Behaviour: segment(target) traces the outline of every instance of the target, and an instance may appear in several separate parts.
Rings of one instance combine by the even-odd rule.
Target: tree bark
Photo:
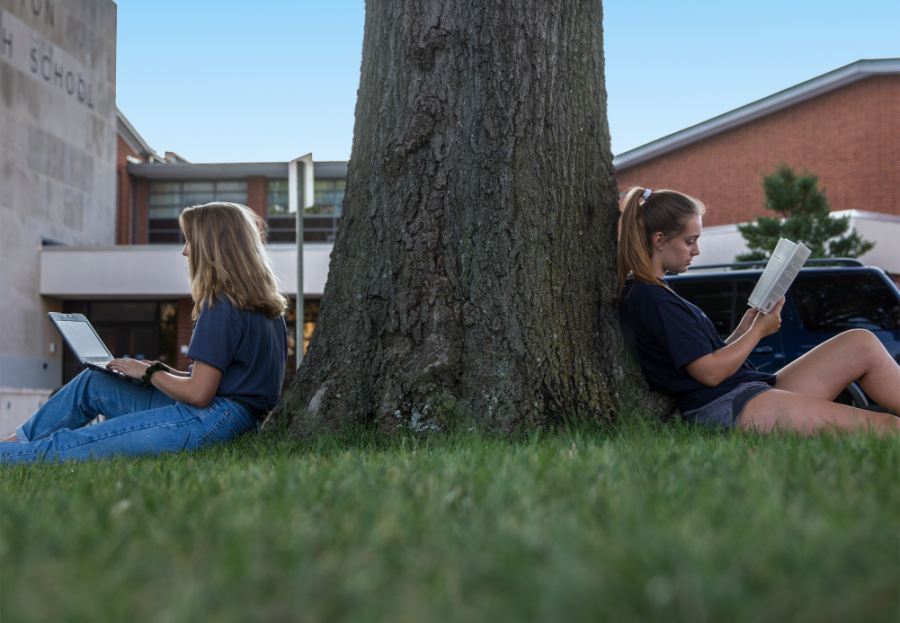
[[[406,426],[420,432],[462,423],[499,434],[512,434],[574,416],[608,422],[619,410],[650,404],[643,377],[624,351],[617,318],[615,256],[619,208],[606,113],[600,0],[557,3],[540,0],[371,0],[367,1],[361,77],[342,225],[335,243],[317,327],[301,369],[284,398],[281,412],[290,418],[293,432],[305,435],[354,423],[372,423],[387,433]]]

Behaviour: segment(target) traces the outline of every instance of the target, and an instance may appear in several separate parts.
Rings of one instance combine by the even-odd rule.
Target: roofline
[[[625,169],[754,120],[866,78],[888,74],[900,74],[900,58],[860,60],[708,120],[617,155],[612,162],[617,169]]]
[[[153,159],[157,157],[156,153],[137,131],[125,116],[120,109],[116,105],[117,127],[118,133],[135,153],[147,159]]]

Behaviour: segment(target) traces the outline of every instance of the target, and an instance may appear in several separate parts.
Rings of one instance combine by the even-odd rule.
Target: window
[[[736,327],[737,323],[742,319],[744,314],[751,308],[748,302],[750,296],[755,288],[758,279],[752,280],[745,280],[737,281],[736,289],[735,314],[733,321],[732,330]]]
[[[277,179],[273,180],[268,180],[267,187],[267,212],[270,217],[286,216],[290,214],[289,209],[288,180],[284,179]]]
[[[307,217],[317,215],[341,217],[346,182],[343,180],[316,180],[314,188],[314,206],[307,209],[305,214]]]
[[[182,243],[183,239],[177,219],[185,207],[217,201],[233,202],[245,204],[247,200],[247,180],[223,180],[221,181],[167,181],[151,182],[149,187],[148,242],[152,244],[157,243]]]
[[[288,355],[283,390],[287,388],[294,375],[296,367],[296,299],[292,297],[289,301],[289,307],[285,314],[285,321],[287,329]],[[303,342],[304,354],[306,353],[314,330],[318,320],[320,301],[306,299],[304,303],[303,334]]]
[[[345,180],[316,180],[314,188],[314,205],[304,211],[304,242],[330,242],[334,240],[339,226],[345,191]],[[288,205],[288,180],[268,180],[268,210],[269,242],[296,242],[296,226],[295,215],[290,212]]]
[[[268,242],[294,242],[296,237],[296,215],[289,210],[289,187],[287,179],[270,179],[267,185]]]
[[[800,275],[790,289],[802,323],[809,333],[835,333],[854,328],[868,329],[873,331],[900,330],[900,304],[888,286],[877,274],[865,273],[836,274],[832,273],[817,275]]]

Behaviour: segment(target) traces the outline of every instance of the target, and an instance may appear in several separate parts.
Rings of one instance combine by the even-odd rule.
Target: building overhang
[[[54,246],[42,248],[40,260],[40,295],[60,299],[100,300],[105,299],[177,299],[191,296],[185,258],[181,254],[181,245],[131,245],[104,247],[74,247]],[[303,251],[304,281],[304,294],[308,297],[321,297],[324,291],[333,243],[306,243]],[[296,245],[272,243],[265,246],[284,295],[295,296],[297,279]]]
[[[126,170],[130,176],[151,180],[210,180],[241,179],[249,177],[265,177],[271,179],[288,179],[288,162],[270,162],[268,163],[212,163],[206,164],[184,163],[151,163],[129,164]],[[347,174],[347,162],[314,162],[314,174],[316,179],[345,179]]]
[[[615,156],[613,163],[617,170],[623,170],[720,133],[861,80],[878,75],[900,74],[900,58],[861,60],[812,79],[675,133]]]

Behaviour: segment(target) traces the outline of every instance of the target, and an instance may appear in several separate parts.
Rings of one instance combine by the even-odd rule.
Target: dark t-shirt
[[[757,371],[749,361],[745,361],[733,375],[715,387],[709,387],[693,379],[683,367],[687,364],[727,345],[719,338],[713,324],[699,308],[685,300],[668,288],[630,280],[625,285],[619,305],[620,321],[628,347],[640,364],[652,388],[675,399],[682,412],[699,408],[724,395],[742,383],[760,381],[775,385],[775,376]]]
[[[278,400],[284,376],[287,358],[286,326],[282,315],[270,321],[264,314],[237,310],[226,297],[219,295],[214,306],[201,311],[195,324],[187,356],[193,360],[200,361],[221,370],[223,374],[216,395],[235,399],[247,407],[257,416],[263,415],[274,407]]]

